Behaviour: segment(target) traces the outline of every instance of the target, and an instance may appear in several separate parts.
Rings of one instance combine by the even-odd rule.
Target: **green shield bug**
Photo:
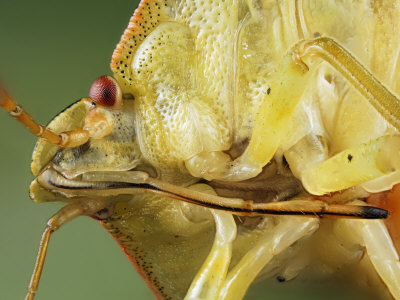
[[[116,237],[159,298],[216,299],[241,298],[258,273],[284,281],[291,279],[307,264],[315,265],[327,264],[328,272],[359,262],[363,253],[369,254],[377,271],[394,297],[398,298],[396,285],[398,257],[381,221],[355,220],[351,218],[370,219],[386,218],[386,211],[364,204],[369,194],[389,190],[397,181],[397,160],[391,156],[398,147],[398,100],[374,75],[395,91],[396,66],[387,79],[384,64],[395,65],[393,45],[382,47],[381,37],[394,32],[397,10],[390,10],[383,4],[371,2],[371,9],[344,1],[338,5],[315,6],[305,1],[272,4],[268,2],[223,3],[210,9],[204,2],[142,1],[113,56],[112,67],[116,80],[104,76],[94,82],[88,98],[81,100],[60,114],[49,124],[50,131],[31,123],[11,97],[2,91],[0,104],[15,117],[41,137],[34,152],[32,169],[36,178],[31,187],[31,197],[38,202],[62,201],[68,205],[51,222],[42,244],[46,246],[48,234],[69,219],[79,215],[89,215],[97,219]],[[374,59],[358,49],[359,40],[365,41],[367,30],[352,28],[361,15],[377,34],[366,44]],[[28,300],[33,298],[41,268],[35,271]],[[372,242],[371,233],[380,241],[379,248]],[[329,247],[333,254],[324,255],[323,246]],[[341,26],[354,30],[342,31],[336,25],[341,20]],[[388,265],[393,266],[394,278],[388,274]],[[352,22],[346,22],[345,11],[350,13]],[[315,217],[350,217],[328,220]],[[379,258],[388,261],[389,265],[379,264]],[[345,245],[343,249],[334,249],[334,245]],[[311,258],[305,254],[315,249]],[[334,115],[332,108],[341,107]],[[264,252],[259,259],[256,251]]]

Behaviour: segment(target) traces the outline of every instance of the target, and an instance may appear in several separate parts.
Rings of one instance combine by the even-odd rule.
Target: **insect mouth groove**
[[[129,188],[141,190],[158,190],[157,188],[145,182],[141,182],[139,176],[137,178],[137,182],[130,182],[101,180],[102,172],[98,172],[97,176],[100,180],[95,180],[96,177],[94,172],[88,172],[88,175],[82,174],[73,179],[66,178],[66,177],[52,168],[50,166],[40,174],[37,178],[38,183],[44,188],[51,191],[57,191],[67,195],[68,197],[79,196],[87,196],[91,195],[102,196],[108,196],[120,194],[117,189],[125,189]],[[144,178],[143,172],[137,172]],[[129,172],[135,173],[135,170]]]
[[[100,172],[87,172],[78,177],[79,179],[69,179],[50,167],[46,169],[38,176],[37,181],[42,187],[52,192],[58,193],[68,198],[78,197],[97,198],[112,198],[121,195],[135,195],[150,192],[170,198],[214,209],[223,210],[238,215],[244,216],[267,215],[294,215],[320,217],[329,216],[373,219],[387,218],[388,211],[374,207],[347,205],[329,205],[323,201],[304,199],[300,198],[289,201],[262,203],[256,203],[251,200],[245,200],[238,198],[227,198],[211,194],[198,192],[187,188],[178,186],[149,177],[148,174],[140,171]]]

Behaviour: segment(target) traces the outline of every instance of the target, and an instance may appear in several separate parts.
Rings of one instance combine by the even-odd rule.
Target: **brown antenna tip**
[[[0,87],[0,106],[4,109],[10,113],[14,111],[16,108],[16,103],[10,99],[9,95],[7,93],[4,89]]]

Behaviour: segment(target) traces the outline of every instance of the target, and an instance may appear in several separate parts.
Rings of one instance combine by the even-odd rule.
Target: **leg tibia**
[[[216,230],[213,245],[208,256],[197,273],[190,286],[185,298],[185,300],[217,299],[221,288],[225,279],[231,259],[232,253],[232,244],[237,234],[236,225],[233,216],[229,213],[216,210],[211,210],[215,221],[215,226]],[[209,186],[201,184],[197,184],[190,187],[191,190],[200,191],[207,194],[215,195],[215,191]]]
[[[214,210],[212,212],[214,216],[216,227],[216,232],[214,242],[211,250],[207,258],[193,280],[185,298],[185,300],[218,299],[218,296],[226,276],[231,259],[232,251],[232,243],[236,236],[236,225],[232,215],[228,213]]]
[[[345,77],[374,107],[391,125],[400,130],[400,101],[376,78],[359,62],[346,50],[333,40],[325,37],[309,41],[304,41],[302,46],[300,42],[299,48],[300,47],[304,47],[300,57],[304,58],[312,56],[316,56],[321,58],[329,63]]]
[[[28,289],[28,292],[25,299],[28,300],[33,300],[38,288],[40,278],[43,268],[48,246],[50,239],[52,233],[62,226],[62,225],[78,216],[85,215],[92,215],[100,210],[105,207],[103,203],[99,201],[94,201],[89,200],[85,201],[72,203],[64,207],[48,220],[47,225],[44,231],[41,239],[37,257],[35,266]]]
[[[262,235],[259,240],[254,245],[228,274],[218,299],[230,300],[243,298],[248,288],[263,268],[277,255],[283,252],[294,243],[300,239],[310,235],[318,229],[319,224],[319,220],[314,218],[283,217],[279,217],[277,225],[272,228],[269,226],[264,226]],[[263,225],[269,225],[265,221]]]

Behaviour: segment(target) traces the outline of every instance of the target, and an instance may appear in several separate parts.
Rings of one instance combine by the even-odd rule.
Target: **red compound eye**
[[[110,76],[101,76],[93,82],[90,88],[89,95],[93,102],[97,104],[109,107],[114,107],[122,105],[121,91],[119,86],[115,79]]]

